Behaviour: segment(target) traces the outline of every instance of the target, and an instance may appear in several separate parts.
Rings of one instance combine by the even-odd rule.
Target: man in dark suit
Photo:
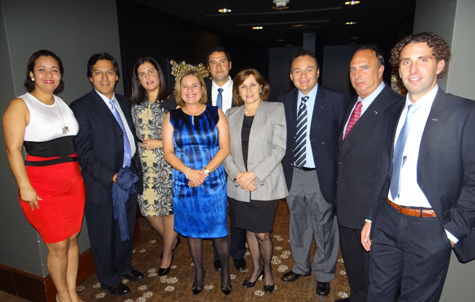
[[[378,175],[379,167],[376,163],[383,113],[391,105],[403,102],[403,97],[394,91],[383,82],[384,58],[378,49],[364,46],[357,49],[352,58],[349,70],[351,83],[357,94],[351,101],[344,118],[345,123],[340,134],[338,153],[338,177],[335,201],[339,226],[340,244],[351,292],[351,296],[336,301],[365,302],[367,293],[368,279],[369,254],[361,244],[361,231],[366,220],[372,217],[370,212],[373,207],[370,203],[376,200],[374,195],[379,181]]]
[[[370,253],[368,301],[394,301],[399,290],[399,301],[439,301],[448,269],[452,247],[460,261],[466,262],[475,258],[475,236],[471,232],[475,225],[475,102],[445,93],[437,84],[437,79],[446,74],[450,58],[450,47],[439,35],[424,32],[406,37],[391,50],[391,64],[399,69],[399,74],[408,92],[402,112],[396,121],[385,126],[388,138],[381,159],[383,184],[377,210],[372,223],[367,222],[362,231],[362,243]],[[369,238],[371,224],[372,239]]]
[[[348,101],[348,97],[341,93],[318,85],[319,69],[315,55],[311,51],[303,50],[296,54],[291,61],[290,77],[296,88],[280,96],[278,101],[283,103],[286,112],[287,134],[287,142],[286,153],[283,159],[284,172],[289,193],[287,200],[290,216],[290,242],[293,258],[295,262],[293,268],[282,276],[282,282],[292,282],[303,276],[309,276],[313,270],[317,280],[316,293],[321,296],[327,296],[330,291],[329,283],[334,277],[338,252],[338,239],[337,222],[334,218],[333,203],[333,186],[335,179],[335,158],[339,132]],[[315,238],[317,249],[312,266],[310,254],[313,238]]]
[[[136,155],[135,132],[131,116],[131,103],[128,98],[114,93],[115,85],[119,78],[118,64],[115,58],[106,53],[98,53],[89,58],[87,74],[94,89],[90,92],[72,103],[71,107],[78,121],[80,130],[75,139],[75,145],[86,188],[86,218],[90,242],[98,278],[103,288],[115,295],[124,295],[130,292],[129,288],[121,282],[121,276],[133,281],[138,281],[144,278],[143,274],[133,269],[131,263],[135,222],[137,195],[131,195],[125,205],[126,219],[117,221],[114,218],[114,211],[112,193],[113,183],[117,183],[118,172],[123,167],[129,167],[136,174],[141,174],[141,168],[139,160]],[[125,230],[129,232],[123,235],[130,238],[124,241],[120,234]]]
[[[230,69],[232,68],[231,57],[225,48],[217,46],[208,50],[207,56],[208,64],[208,68],[212,79],[206,82],[207,94],[208,98],[207,105],[220,107],[224,112],[233,106],[232,100],[233,90],[233,81],[229,74]],[[246,264],[244,257],[246,250],[246,230],[235,228],[235,220],[232,208],[229,208],[230,224],[230,228],[229,232],[230,236],[230,254],[233,259],[234,265],[238,271],[245,270]],[[221,264],[217,253],[214,249],[214,258],[215,256],[214,266],[215,270],[221,270]]]

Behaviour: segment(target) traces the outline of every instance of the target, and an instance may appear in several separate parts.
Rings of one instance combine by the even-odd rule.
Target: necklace
[[[69,127],[66,125],[65,124],[64,118],[61,111],[59,104],[57,104],[57,107],[60,113],[62,122],[63,122],[62,134],[67,134],[69,131]]]
[[[69,133],[69,128],[65,123],[64,118],[61,111],[60,106],[56,101],[53,95],[53,99],[54,101],[52,105],[57,107],[61,117],[61,119],[60,120],[56,113],[55,114],[53,110],[49,105],[48,107],[51,111],[54,116],[61,122],[62,121],[63,126],[61,130],[62,130],[62,134],[66,134]],[[42,103],[46,105],[46,103],[42,101],[37,97],[31,93],[30,93],[35,99]]]

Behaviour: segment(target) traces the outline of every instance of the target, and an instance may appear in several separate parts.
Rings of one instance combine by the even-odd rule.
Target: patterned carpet
[[[131,289],[131,293],[124,297],[118,297],[112,296],[102,289],[95,274],[78,286],[79,296],[85,301],[103,302],[101,301],[114,302],[190,301],[314,301],[331,301],[348,296],[349,290],[343,260],[339,257],[335,278],[331,283],[331,291],[328,297],[320,298],[315,293],[316,280],[313,276],[302,278],[292,283],[285,283],[280,280],[281,275],[290,269],[293,264],[288,237],[289,214],[286,202],[280,200],[274,226],[274,231],[271,235],[274,243],[273,269],[277,286],[272,294],[264,293],[262,281],[258,281],[255,287],[247,289],[242,287],[243,281],[249,276],[252,269],[250,255],[246,252],[245,259],[248,264],[246,272],[237,271],[230,261],[233,290],[229,296],[225,296],[220,289],[220,275],[213,268],[213,255],[211,241],[206,239],[203,246],[204,264],[206,270],[205,285],[204,291],[195,297],[192,293],[191,288],[193,280],[194,271],[185,239],[175,251],[173,266],[170,274],[163,277],[158,276],[159,259],[162,241],[155,233],[144,218],[139,219],[141,238],[135,245],[133,260],[133,267],[147,275],[142,282],[130,282],[124,281]],[[1,301],[23,301],[14,299]],[[312,248],[312,257],[315,252],[315,247]]]

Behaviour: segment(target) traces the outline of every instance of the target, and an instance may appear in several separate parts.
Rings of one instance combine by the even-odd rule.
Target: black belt
[[[313,171],[317,169],[315,168],[301,167],[299,167],[293,166],[296,168],[300,170],[307,171]]]
[[[25,160],[25,166],[47,166],[52,165],[69,162],[76,162],[78,161],[77,157],[71,157],[67,156],[69,157],[61,157],[53,159],[46,160],[40,161],[31,161]]]

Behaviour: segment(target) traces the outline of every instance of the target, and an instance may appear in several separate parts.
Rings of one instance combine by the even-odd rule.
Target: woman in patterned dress
[[[134,104],[132,108],[132,115],[138,138],[143,142],[138,145],[143,169],[143,194],[138,196],[138,202],[141,213],[163,240],[163,250],[158,275],[163,276],[169,273],[172,262],[174,249],[180,241],[174,229],[174,214],[171,191],[172,169],[163,157],[162,128],[163,121],[167,112],[176,108],[176,104],[174,100],[169,94],[162,69],[155,59],[148,57],[142,57],[136,61],[133,71],[132,82],[132,94],[131,99]]]

